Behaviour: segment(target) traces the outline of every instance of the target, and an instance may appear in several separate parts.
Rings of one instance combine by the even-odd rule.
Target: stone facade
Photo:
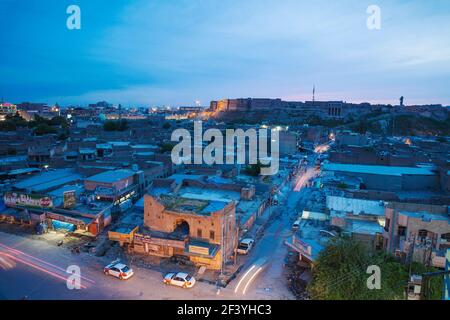
[[[209,206],[208,202],[201,200],[178,198],[171,203],[147,194],[144,199],[144,225],[149,231],[148,243],[153,244],[152,250],[142,250],[149,254],[166,257],[170,257],[174,254],[188,256],[191,261],[198,265],[203,265],[210,269],[220,269],[222,265],[222,255],[226,261],[233,257],[238,240],[237,236],[238,228],[236,222],[235,203],[231,201],[220,208],[207,212],[200,212],[200,207]],[[177,231],[184,224],[186,235],[180,235]]]

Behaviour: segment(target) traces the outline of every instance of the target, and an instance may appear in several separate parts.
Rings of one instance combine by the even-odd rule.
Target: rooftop
[[[52,189],[62,185],[82,179],[81,175],[76,173],[71,169],[57,169],[55,170],[45,171],[31,177],[18,182],[12,186],[16,189],[23,189],[29,192],[39,192]]]
[[[194,187],[182,187],[179,191],[179,195],[185,198],[203,200],[207,201],[211,200],[220,201],[227,201],[234,200],[238,201],[240,198],[240,192],[228,190],[221,189],[217,189]]]
[[[326,163],[322,165],[323,170],[328,171],[340,171],[347,172],[368,174],[389,175],[393,176],[410,175],[434,175],[433,168],[431,167],[406,167],[386,166],[368,165],[350,164],[330,163]]]
[[[111,141],[107,143],[109,144],[116,147],[120,147],[129,146],[130,144],[130,142],[126,141]]]
[[[139,144],[135,145],[132,145],[131,148],[136,149],[159,149],[159,147],[155,145],[147,144]]]
[[[382,234],[384,229],[383,228],[377,221],[369,221],[355,220],[351,220],[351,222],[346,229],[347,231],[358,234],[370,234],[368,235]]]
[[[79,151],[80,154],[91,154],[96,153],[96,150],[91,148],[80,148]]]
[[[20,162],[25,161],[27,160],[27,156],[12,156],[8,157],[4,157],[0,158],[0,164],[7,164],[16,162]]]
[[[230,201],[220,200],[203,200],[187,198],[178,196],[166,195],[160,195],[161,202],[167,210],[178,212],[190,212],[202,215],[202,214],[206,215],[219,210],[223,209]]]
[[[8,174],[9,175],[17,175],[29,173],[36,172],[40,172],[40,169],[34,168],[20,168],[22,169],[17,169],[9,171]]]
[[[356,215],[361,214],[373,215],[380,216],[384,216],[384,203],[379,201],[361,199],[341,197],[337,196],[333,196],[327,195],[326,202],[328,209],[338,211],[348,212]]]
[[[415,212],[403,211],[402,211],[398,214],[414,218],[418,218],[424,221],[447,221],[448,224],[450,224],[450,215],[448,214],[431,213],[426,211]]]
[[[135,173],[136,172],[126,169],[120,169],[118,170],[112,170],[103,172],[90,177],[86,179],[86,180],[104,183],[112,183],[129,177],[134,175]]]

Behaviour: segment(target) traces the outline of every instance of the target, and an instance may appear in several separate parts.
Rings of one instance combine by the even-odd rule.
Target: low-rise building
[[[164,257],[170,257],[176,255],[186,256],[197,265],[202,265],[209,269],[217,270],[222,268],[225,263],[231,259],[234,255],[238,240],[234,201],[202,200],[170,195],[152,196],[146,194],[144,209],[144,226],[134,235],[133,252]]]
[[[117,170],[108,170],[87,178],[84,181],[85,190],[93,193],[98,200],[103,200],[110,201],[117,205],[131,199],[138,197],[142,189],[143,191],[143,173],[140,171],[134,171],[126,169],[121,169]]]
[[[436,170],[432,166],[410,167],[378,166],[374,165],[347,164],[335,163],[324,163],[321,168],[327,172],[331,172],[335,175],[344,175],[352,177],[358,177],[362,179],[364,189],[368,189],[392,191],[432,190],[440,190],[440,180]]]
[[[392,202],[387,205],[385,213],[386,217],[386,222],[383,235],[384,239],[384,246],[386,250],[399,256],[437,267],[443,268],[445,260],[445,252],[450,246],[450,216],[448,206],[429,205],[410,203],[402,203]]]

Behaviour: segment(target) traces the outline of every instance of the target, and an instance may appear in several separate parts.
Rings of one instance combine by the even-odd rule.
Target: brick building
[[[222,265],[233,257],[237,243],[237,229],[234,201],[225,201],[190,199],[177,196],[164,195],[157,197],[146,195],[144,201],[144,227],[135,234],[133,248],[135,252],[164,257],[170,257],[176,255],[186,256],[197,265],[202,265],[215,270],[221,269]]]

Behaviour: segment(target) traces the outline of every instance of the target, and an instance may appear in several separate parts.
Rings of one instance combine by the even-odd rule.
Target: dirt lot
[[[306,291],[306,287],[311,279],[311,274],[309,266],[299,261],[298,253],[290,252],[286,258],[286,276],[289,283],[289,288],[294,295],[298,300],[308,300],[309,297]]]

